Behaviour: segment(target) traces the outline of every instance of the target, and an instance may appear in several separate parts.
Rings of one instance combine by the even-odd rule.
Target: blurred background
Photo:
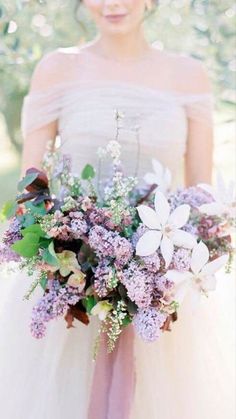
[[[96,29],[82,4],[78,9],[78,1],[72,0],[0,0],[0,186],[1,190],[0,199],[0,206],[6,200],[14,196],[19,171],[22,142],[20,126],[20,116],[23,98],[27,93],[32,72],[38,60],[46,53],[58,47],[66,47],[89,41],[96,35]],[[215,110],[214,114],[215,130],[215,145],[214,168],[222,170],[226,180],[236,179],[235,143],[236,139],[235,105],[236,69],[235,43],[236,13],[236,3],[231,0],[178,0],[160,0],[157,10],[146,19],[145,28],[148,39],[159,47],[174,51],[191,55],[204,61],[208,69],[215,96]]]

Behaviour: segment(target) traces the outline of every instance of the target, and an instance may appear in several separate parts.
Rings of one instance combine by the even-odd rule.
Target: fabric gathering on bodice
[[[117,80],[75,80],[61,83],[41,92],[29,92],[24,98],[22,109],[21,122],[22,133],[24,137],[34,130],[53,121],[58,120],[58,134],[60,138],[62,152],[73,155],[73,171],[79,173],[88,162],[96,168],[98,164],[98,157],[97,150],[116,138],[117,126],[115,115],[116,110],[123,114],[118,139],[121,145],[123,167],[127,175],[136,175],[141,179],[145,173],[151,169],[151,159],[155,158],[170,169],[176,184],[181,181],[181,163],[186,150],[188,131],[188,120],[194,120],[207,125],[212,123],[212,113],[214,105],[212,93],[185,94],[148,87]],[[100,171],[102,179],[108,175],[109,161],[103,161]]]

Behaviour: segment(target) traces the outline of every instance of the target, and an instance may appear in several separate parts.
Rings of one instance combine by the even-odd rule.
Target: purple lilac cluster
[[[13,251],[9,246],[3,243],[0,243],[0,264],[8,263],[13,262],[18,262],[21,260],[20,256]]]
[[[157,292],[156,291],[160,294],[161,298],[165,293],[167,293],[173,288],[174,284],[175,283],[171,281],[164,276],[166,275],[158,274],[160,275],[155,275],[153,279],[153,292]]]
[[[119,226],[118,227],[112,219],[112,212],[107,208],[98,208],[94,207],[90,213],[89,215],[89,219],[90,223],[94,226],[97,225],[101,225],[110,230],[119,229],[123,224],[123,226],[127,226],[131,224],[132,222],[132,218],[129,212],[130,211],[124,211],[122,219]]]
[[[102,260],[98,265],[95,271],[94,278],[94,288],[99,297],[103,297],[107,296],[109,289],[109,281],[110,279],[113,275],[113,270],[110,265],[109,267],[109,262],[106,260]]]
[[[180,271],[180,272],[187,271],[190,269],[191,252],[189,249],[181,248],[177,248],[174,252],[172,260],[170,267],[170,269],[174,269]]]
[[[94,226],[90,229],[89,236],[89,244],[99,258],[103,259],[104,257],[115,258],[115,266],[120,267],[126,265],[133,255],[133,249],[132,245],[129,240],[125,238],[120,236],[118,232],[112,232],[101,226]]]
[[[145,269],[146,268],[148,272],[155,274],[156,273],[160,270],[161,264],[161,260],[157,252],[154,253],[154,254],[140,258],[144,264]]]
[[[160,311],[153,307],[143,308],[139,309],[137,313],[134,315],[133,322],[135,328],[139,336],[144,340],[148,342],[152,342],[159,338],[161,334],[161,329],[167,317],[167,314]]]
[[[16,241],[21,239],[22,237],[20,230],[22,228],[20,223],[18,219],[15,217],[14,217],[11,222],[8,228],[4,234],[4,236],[2,240],[3,242],[6,246],[10,246],[12,244]]]
[[[143,269],[134,261],[132,261],[127,269],[125,269],[122,276],[121,281],[126,288],[127,289],[127,293],[130,299],[136,303],[139,308],[144,308],[148,307],[151,303],[152,299],[153,283],[153,279],[151,275],[147,275],[147,272]]]
[[[59,287],[57,281],[51,282],[54,284],[43,296],[37,303],[33,308],[32,313],[32,317],[30,327],[32,335],[36,338],[41,338],[45,336],[46,330],[46,323],[52,320],[65,314],[68,308],[69,308],[69,304],[74,305],[79,301],[81,297],[78,293],[77,289],[66,285],[65,287]]]
[[[50,222],[52,227],[48,229],[48,233],[50,237],[56,238],[63,241],[69,241],[81,238],[88,230],[88,225],[84,217],[84,214],[80,211],[71,211],[66,217],[61,211],[56,211],[51,221]]]
[[[70,225],[72,234],[75,239],[78,239],[82,237],[88,230],[88,225],[84,218],[84,216],[82,212],[80,211],[73,211],[75,212],[70,212],[69,215],[71,220]]]
[[[196,209],[202,205],[208,203],[213,202],[213,199],[211,195],[204,190],[200,188],[195,186],[192,186],[188,188],[181,188],[177,189],[177,191],[169,195],[168,199],[172,210],[182,204],[187,204]]]
[[[12,262],[18,262],[21,260],[20,256],[11,249],[11,245],[16,241],[21,239],[22,237],[20,230],[21,229],[21,225],[17,218],[15,216],[11,221],[11,222],[4,234],[2,241],[2,243],[0,243],[0,264],[2,264]]]

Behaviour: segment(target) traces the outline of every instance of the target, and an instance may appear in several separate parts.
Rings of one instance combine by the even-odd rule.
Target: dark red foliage
[[[48,189],[49,185],[49,181],[47,176],[44,172],[39,170],[39,169],[33,167],[28,169],[27,168],[26,175],[28,175],[33,173],[37,174],[37,176],[35,180],[30,184],[26,187],[26,190],[30,192],[34,192],[41,191],[45,189]]]
[[[80,302],[75,305],[71,305],[66,314],[64,317],[67,323],[67,328],[69,328],[74,327],[73,323],[75,318],[84,324],[87,325],[89,324],[89,318],[87,314],[81,307]]]

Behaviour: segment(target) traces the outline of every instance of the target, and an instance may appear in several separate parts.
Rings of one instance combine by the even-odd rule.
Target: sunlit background
[[[20,115],[23,97],[27,93],[32,72],[38,60],[47,52],[59,47],[66,47],[91,40],[97,32],[87,12],[83,6],[77,7],[77,1],[67,0],[0,0],[0,157],[0,182],[1,188],[0,203],[14,196],[19,171],[22,140],[20,125]],[[158,47],[191,55],[201,59],[206,63],[212,81],[215,97],[215,146],[214,167],[223,171],[226,180],[236,178],[235,143],[236,138],[235,119],[235,79],[236,63],[235,52],[236,4],[230,0],[162,0],[155,13],[148,17],[145,24],[148,40],[156,43]]]

